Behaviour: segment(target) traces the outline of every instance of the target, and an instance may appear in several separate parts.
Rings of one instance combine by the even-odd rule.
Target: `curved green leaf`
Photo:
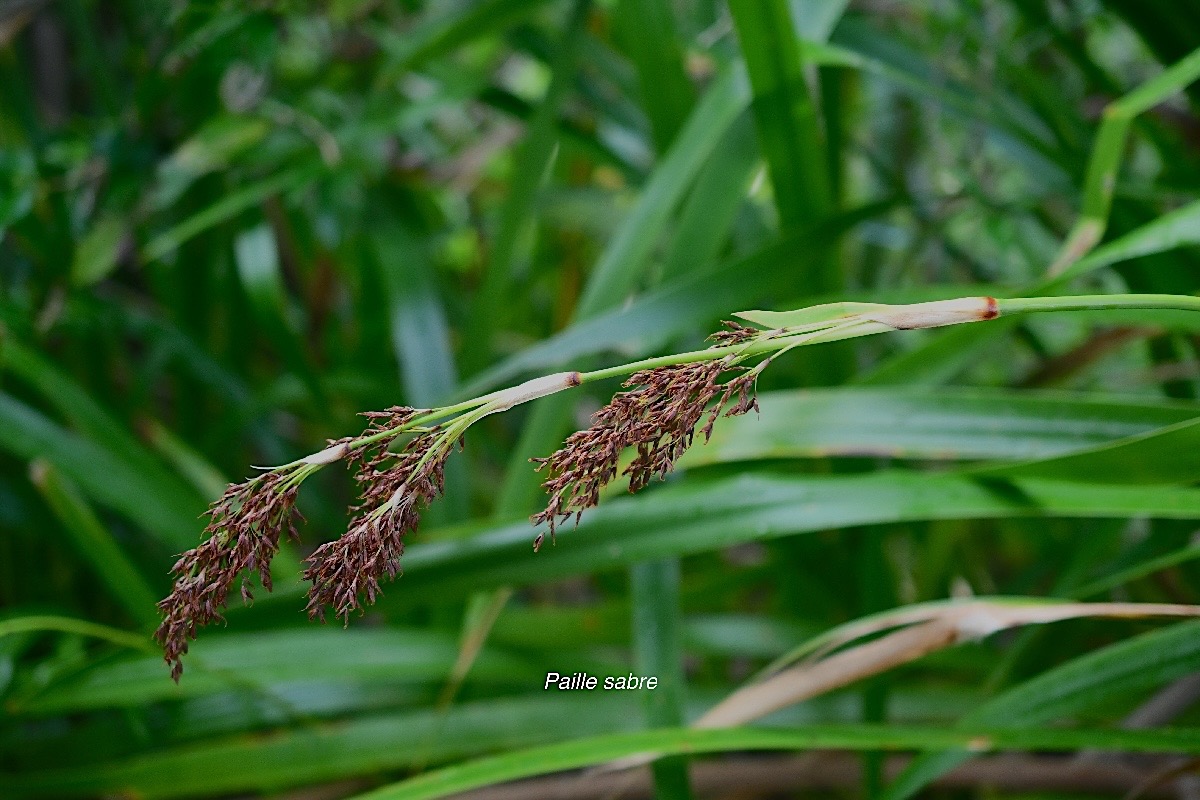
[[[883,389],[865,388],[790,390],[760,393],[760,414],[720,420],[708,444],[692,448],[678,463],[681,468],[741,460],[812,458],[843,455],[950,460],[993,460],[1047,458],[1153,432],[1200,416],[1200,407],[1189,404],[1114,399],[1110,396],[960,387],[938,388],[900,387]],[[1073,478],[1067,472],[1042,477]]]
[[[910,749],[926,742],[952,740],[976,752],[1007,749],[1070,750],[1085,746],[1111,750],[1192,753],[1200,752],[1200,735],[1191,730],[1163,731],[1052,730],[1030,731],[989,730],[981,727],[967,731],[870,725],[810,727],[793,730],[768,730],[741,728],[710,730],[662,730],[597,737],[479,760],[424,775],[396,785],[357,796],[355,800],[429,800],[500,782],[607,762],[649,751],[669,754],[684,753],[693,754],[743,750]]]
[[[431,683],[441,680],[454,662],[458,647],[453,635],[423,630],[352,630],[307,628],[241,634],[205,636],[203,646],[189,658],[187,679],[176,684],[169,680],[161,656],[121,657],[98,663],[37,693],[10,701],[14,711],[39,715],[71,713],[100,708],[138,706],[153,702],[208,695],[229,690],[271,691],[277,685],[338,680],[376,680]],[[488,683],[521,685],[536,681],[540,673],[515,656],[484,650],[472,671],[472,679]]]
[[[1187,622],[1141,635],[1078,658],[1044,673],[1002,694],[963,718],[959,728],[994,727],[1010,730],[1029,730],[1115,698],[1127,698],[1200,669],[1200,622]],[[972,753],[962,748],[923,756],[908,767],[888,790],[885,800],[900,800],[912,796],[930,781],[970,758]]]
[[[918,520],[1027,517],[1124,517],[1145,515],[1181,519],[1200,518],[1200,490],[1173,487],[1093,485],[1044,480],[984,481],[961,477],[894,470],[854,476],[820,477],[751,473],[717,480],[689,480],[632,498],[612,500],[585,515],[577,530],[563,530],[558,544],[532,552],[533,529],[524,521],[498,526],[469,526],[445,534],[456,537],[412,546],[405,554],[405,572],[381,603],[409,602],[422,597],[440,600],[490,586],[534,583],[582,573],[591,573],[651,558],[711,551],[742,543],[830,529]]]
[[[200,533],[196,520],[203,509],[203,501],[167,473],[147,473],[108,450],[60,427],[36,411],[4,394],[0,394],[0,448],[25,459],[43,458],[58,468],[92,498],[134,521],[148,533],[174,548],[185,549],[192,546]]]
[[[1084,481],[1094,483],[1159,483],[1176,484],[1193,483],[1200,479],[1200,417],[1077,452],[1018,464],[975,469],[970,472],[978,476],[1028,477]]]

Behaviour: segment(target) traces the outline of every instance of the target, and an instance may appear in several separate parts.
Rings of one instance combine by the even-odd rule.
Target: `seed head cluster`
[[[707,442],[716,420],[724,410],[725,416],[739,415],[758,408],[753,385],[759,371],[737,366],[737,356],[731,355],[717,360],[668,366],[637,372],[622,385],[630,390],[616,394],[610,403],[594,414],[592,427],[569,436],[563,447],[547,458],[534,459],[538,470],[547,469],[549,476],[543,485],[550,496],[547,507],[532,518],[535,524],[548,523],[552,538],[558,525],[574,516],[577,523],[583,511],[598,504],[601,489],[617,475],[620,457],[625,448],[636,448],[636,457],[621,473],[629,477],[629,491],[638,492],[655,477],[664,478],[681,455],[692,445],[697,424],[707,415],[702,431]],[[719,346],[743,343],[758,332],[727,322],[727,329],[712,336]],[[723,373],[735,370],[741,374],[723,383],[718,382]],[[537,550],[545,539],[540,533],[533,544]]]
[[[222,612],[227,604],[228,593],[240,574],[247,573],[240,584],[244,602],[252,601],[250,577],[257,572],[261,585],[269,591],[272,587],[269,565],[278,550],[282,532],[286,530],[290,537],[297,539],[296,521],[299,515],[294,506],[297,485],[288,483],[289,472],[270,472],[241,484],[231,484],[210,509],[205,541],[197,547],[182,554],[171,570],[175,580],[173,591],[157,605],[165,617],[154,635],[164,649],[164,659],[171,667],[171,676],[177,683],[182,673],[182,656],[187,653],[190,640],[195,639],[197,629],[214,621],[225,621]]]
[[[269,566],[284,532],[297,540],[295,494],[302,479],[321,466],[346,456],[355,466],[361,501],[350,509],[353,518],[345,534],[311,553],[303,576],[312,583],[307,602],[308,616],[324,621],[327,606],[343,621],[378,599],[381,581],[398,575],[405,535],[417,528],[421,511],[444,491],[444,462],[473,418],[456,419],[447,429],[414,427],[414,420],[428,412],[407,407],[393,407],[383,412],[367,412],[368,426],[362,437],[334,440],[326,451],[229,488],[210,509],[205,542],[180,556],[172,571],[175,589],[158,605],[165,618],[155,633],[176,682],[182,673],[182,658],[200,626],[221,620],[231,586],[245,572],[240,591],[246,603],[251,600],[250,579],[256,572],[263,587],[271,589]],[[757,410],[753,384],[766,361],[751,369],[740,366],[743,354],[738,350],[718,358],[639,371],[625,382],[623,390],[595,415],[592,427],[571,435],[555,454],[535,461],[549,472],[544,485],[550,495],[546,509],[533,517],[535,523],[547,522],[552,536],[557,525],[597,504],[602,487],[616,477],[622,452],[635,447],[635,458],[622,473],[629,476],[629,491],[637,492],[655,477],[663,478],[692,443],[698,424],[707,442],[717,418]],[[744,344],[761,332],[728,322],[725,330],[711,336],[716,348]],[[725,373],[737,373],[722,383]]]
[[[436,428],[417,434],[395,453],[391,448],[400,433],[388,436],[353,454],[358,468],[355,478],[361,488],[361,503],[351,508],[354,517],[347,531],[341,538],[321,546],[310,556],[304,577],[312,583],[307,608],[310,618],[324,620],[327,605],[346,623],[351,613],[375,602],[380,592],[380,578],[393,579],[399,572],[405,534],[416,529],[421,510],[444,491],[444,463],[452,447]],[[419,412],[411,408],[395,407],[384,412],[368,412],[371,423],[368,432],[399,429]]]

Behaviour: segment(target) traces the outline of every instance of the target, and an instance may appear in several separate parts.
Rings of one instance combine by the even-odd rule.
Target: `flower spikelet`
[[[436,428],[418,433],[396,452],[389,448],[401,435],[399,429],[419,413],[412,408],[395,407],[385,412],[370,412],[366,415],[371,421],[366,433],[388,430],[394,432],[352,455],[358,466],[355,478],[361,489],[361,502],[351,508],[354,518],[343,536],[318,548],[309,558],[304,577],[312,583],[307,608],[310,617],[325,621],[325,607],[329,606],[347,624],[351,613],[375,602],[380,593],[380,578],[393,579],[399,572],[405,534],[416,529],[423,508],[442,493],[444,486],[444,464],[453,444]]]
[[[707,416],[702,432],[707,442],[716,419],[724,410],[726,417],[758,409],[753,389],[759,368],[748,370],[738,365],[737,354],[714,360],[660,367],[635,373],[622,385],[630,390],[619,393],[594,415],[592,427],[572,434],[558,451],[547,458],[534,459],[538,470],[547,469],[549,476],[543,485],[551,497],[545,509],[532,517],[535,524],[548,523],[552,538],[558,525],[574,516],[577,523],[583,511],[598,504],[601,489],[617,475],[620,456],[627,447],[637,448],[635,458],[621,473],[629,477],[629,491],[636,492],[647,486],[654,477],[665,478],[681,455],[692,445],[696,426]],[[758,332],[733,323],[726,323],[727,329],[711,336],[719,347],[743,343]],[[719,380],[723,373],[736,370],[740,374],[722,384]],[[534,549],[540,547],[544,536],[538,535]]]
[[[189,641],[195,639],[198,628],[214,621],[224,621],[223,613],[230,589],[240,574],[247,573],[240,584],[243,602],[251,602],[250,576],[256,572],[262,586],[271,591],[270,562],[278,550],[282,533],[286,531],[291,538],[299,540],[295,522],[300,515],[294,508],[297,484],[288,480],[291,472],[275,470],[243,483],[230,485],[221,498],[211,506],[203,543],[181,555],[171,570],[175,580],[173,591],[157,605],[165,617],[154,635],[164,649],[164,660],[171,665],[171,676],[177,683],[183,671],[182,656],[187,653]]]
[[[730,320],[726,320],[721,323],[724,329],[710,334],[708,340],[714,342],[715,347],[731,346],[745,343],[762,333],[757,329],[745,326]]]

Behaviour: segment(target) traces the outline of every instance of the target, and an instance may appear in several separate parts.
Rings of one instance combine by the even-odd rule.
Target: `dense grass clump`
[[[519,779],[522,796],[633,791],[669,798],[738,796],[991,797],[997,790],[1064,797],[1184,792],[1200,750],[1200,589],[1200,297],[1200,35],[1192,8],[1165,0],[962,3],[592,0],[294,4],[80,2],[0,2],[0,797],[8,798],[321,796],[434,797]]]

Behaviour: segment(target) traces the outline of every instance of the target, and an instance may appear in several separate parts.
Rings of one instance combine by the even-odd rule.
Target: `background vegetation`
[[[343,530],[352,480],[327,469],[301,493],[305,541],[276,562],[276,590],[201,636],[176,687],[149,639],[174,555],[198,541],[203,507],[257,464],[283,463],[363,427],[357,412],[400,404],[430,406],[561,368],[591,368],[696,345],[730,312],[847,299],[900,302],[973,294],[1130,291],[1193,294],[1200,284],[1199,8],[1177,0],[950,2],[694,0],[264,3],[5,0],[0,6],[0,788],[5,797],[260,795],[345,797],[459,760],[468,765],[387,790],[387,797],[422,796],[642,752],[783,751],[698,765],[693,790],[871,795],[909,795],[960,761],[983,730],[999,748],[1048,754],[974,760],[930,793],[988,797],[986,786],[1044,797],[1176,791],[1195,761],[1094,757],[1096,747],[1196,754],[1200,628],[1189,622],[1074,619],[961,644],[843,685],[732,731],[678,732],[768,664],[824,631],[887,609],[968,594],[1196,604],[1198,587],[1200,320],[1180,312],[1076,313],[885,336],[793,352],[763,376],[761,416],[727,420],[665,485],[609,502],[536,556],[527,517],[542,501],[528,458],[548,454],[617,388],[613,383],[547,399],[475,425],[382,602],[346,630],[305,621],[299,558]],[[657,693],[544,693],[546,671],[659,675]],[[687,797],[684,763],[664,758],[653,771],[660,797]],[[882,749],[941,751],[900,777]],[[512,796],[549,796],[562,785],[541,783]],[[805,761],[788,751],[853,750]]]

